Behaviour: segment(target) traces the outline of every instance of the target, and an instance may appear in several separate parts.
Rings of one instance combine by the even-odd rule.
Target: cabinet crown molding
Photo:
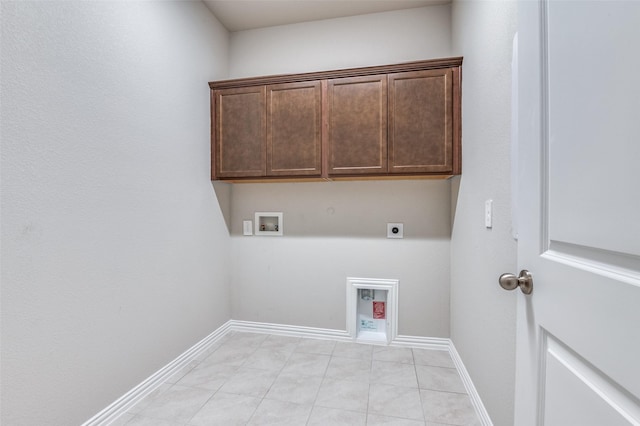
[[[408,62],[397,64],[373,66],[314,72],[291,74],[284,74],[213,81],[208,83],[211,90],[217,89],[247,87],[262,84],[273,84],[299,82],[347,77],[352,77],[391,73],[416,71],[445,68],[458,67],[462,65],[463,57],[452,57]]]

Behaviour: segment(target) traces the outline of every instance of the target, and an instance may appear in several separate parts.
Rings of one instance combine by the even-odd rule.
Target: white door
[[[533,277],[533,294],[526,296],[518,291],[518,327],[515,425],[589,426],[640,425],[640,1],[525,1],[519,2],[518,118],[519,152],[518,171],[519,269],[528,269]]]

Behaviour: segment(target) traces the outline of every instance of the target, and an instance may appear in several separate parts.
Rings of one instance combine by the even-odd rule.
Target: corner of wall
[[[496,281],[501,272],[513,270],[516,265],[516,245],[511,237],[510,184],[510,166],[511,84],[510,79],[512,39],[516,29],[516,5],[508,2],[476,2],[463,0],[452,3],[452,35],[454,53],[463,56],[463,173],[457,182],[452,182],[452,212],[453,216],[451,254],[451,337],[495,425],[513,425],[515,377],[515,318],[516,300],[513,295],[501,290]],[[485,228],[483,218],[484,204],[487,199],[493,200],[494,211],[493,228]]]

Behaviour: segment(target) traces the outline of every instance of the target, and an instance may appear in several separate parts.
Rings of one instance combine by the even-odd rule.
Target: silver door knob
[[[518,276],[510,273],[506,273],[502,274],[499,278],[499,282],[502,288],[509,290],[513,290],[519,286],[521,290],[524,294],[531,294],[533,289],[533,280],[532,276],[530,272],[526,270],[522,270]]]

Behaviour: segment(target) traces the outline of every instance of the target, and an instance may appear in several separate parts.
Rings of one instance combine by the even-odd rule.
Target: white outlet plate
[[[400,239],[404,238],[403,237],[403,223],[387,223],[387,238]]]

